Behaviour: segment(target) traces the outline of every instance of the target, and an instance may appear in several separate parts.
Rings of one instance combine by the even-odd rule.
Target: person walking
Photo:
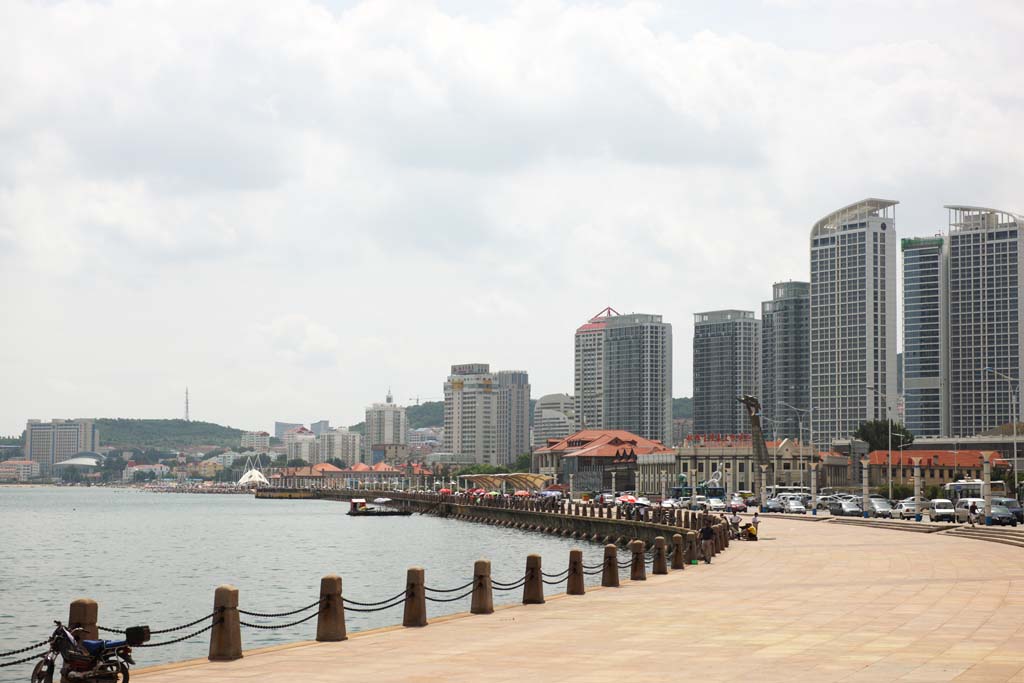
[[[710,516],[705,519],[704,524],[699,533],[699,537],[701,541],[701,550],[706,564],[710,565],[714,547],[714,530],[711,525],[711,521]]]
[[[970,525],[973,529],[975,526],[978,514],[978,508],[976,502],[972,501],[969,508],[969,518]]]

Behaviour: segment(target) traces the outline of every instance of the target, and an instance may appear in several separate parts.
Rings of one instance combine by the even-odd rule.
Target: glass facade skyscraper
[[[940,436],[949,434],[948,333],[947,305],[948,301],[948,254],[943,237],[928,238],[912,238],[902,240],[904,290],[903,295],[903,367],[904,423],[908,430],[916,436]]]
[[[759,380],[761,321],[755,319],[753,311],[723,310],[695,314],[693,351],[694,405],[694,433],[699,434],[738,434],[750,432],[749,416],[745,408],[737,399],[744,394],[757,395]]]
[[[608,317],[604,329],[603,398],[603,428],[624,430],[671,446],[672,431],[672,324],[662,322],[661,315],[627,314]]]
[[[773,284],[773,299],[762,303],[761,362],[760,397],[763,417],[768,419],[763,429],[777,438],[800,438],[801,416],[805,431],[810,426],[805,413],[810,407],[810,364],[809,360],[810,340],[810,283],[791,281]]]

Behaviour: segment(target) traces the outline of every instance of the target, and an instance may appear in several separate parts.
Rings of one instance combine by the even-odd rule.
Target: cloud
[[[178,396],[121,404],[108,398],[132,392],[125,383],[93,402],[102,379],[79,374],[113,362],[145,370],[159,350],[170,377],[216,377],[202,403],[225,410],[224,421],[263,427],[278,412],[357,416],[390,383],[397,393],[435,395],[450,363],[477,359],[529,369],[536,392],[565,391],[571,384],[571,330],[602,306],[661,313],[675,325],[676,394],[687,394],[692,313],[721,307],[757,309],[773,281],[807,277],[806,235],[819,216],[867,195],[899,198],[899,233],[929,234],[942,225],[946,201],[1021,209],[1022,170],[1012,151],[1024,112],[1020,4],[888,3],[885,23],[874,20],[880,3],[734,2],[703,4],[608,2],[292,2],[73,0],[51,3],[10,2],[0,5],[0,300],[22,331],[0,358],[0,372],[27,391],[0,404],[0,422],[8,429],[58,403],[51,390],[34,387],[25,359],[41,352],[67,355],[68,393],[58,405],[83,405],[98,413],[177,406]],[[72,307],[77,328],[109,340],[86,349],[58,342],[69,334],[54,312]],[[316,373],[322,379],[309,391],[283,390],[280,369]],[[188,335],[188,354],[174,352],[177,335]],[[241,391],[260,400],[231,401]]]

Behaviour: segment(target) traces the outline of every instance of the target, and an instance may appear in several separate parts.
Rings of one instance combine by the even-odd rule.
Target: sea
[[[403,592],[408,567],[424,567],[427,586],[446,590],[470,582],[475,559],[490,559],[495,581],[511,582],[523,576],[527,554],[541,553],[546,573],[557,573],[567,568],[570,548],[582,548],[586,565],[600,563],[604,551],[601,545],[420,514],[404,517],[347,517],[347,503],[315,500],[257,500],[249,495],[225,495],[158,493],[129,488],[38,487],[0,486],[0,653],[46,639],[56,620],[67,621],[69,602],[84,596],[98,601],[100,626],[115,628],[148,624],[153,631],[180,625],[212,613],[214,588],[225,583],[239,588],[240,609],[265,613],[286,612],[317,601],[321,576],[334,573],[342,576],[344,597],[369,604]],[[209,633],[168,646],[134,649],[138,668],[207,656]],[[315,638],[316,618],[303,624],[278,630],[242,629],[243,649],[248,649]],[[346,612],[346,626],[352,632],[401,623],[401,605],[378,613]],[[430,617],[469,610],[469,597],[451,603],[427,603]],[[32,663],[0,669],[0,681],[26,681]],[[521,601],[521,590],[494,594],[496,604]],[[205,624],[152,638],[155,643],[185,635]],[[278,619],[242,618],[257,623],[288,623],[305,614]],[[544,587],[547,593],[564,592],[564,584]],[[589,585],[599,583],[600,575],[586,577]]]

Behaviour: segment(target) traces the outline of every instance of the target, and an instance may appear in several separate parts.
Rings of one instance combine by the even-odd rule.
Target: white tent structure
[[[247,457],[246,470],[236,484],[241,487],[252,487],[269,486],[269,482],[265,476],[258,468],[259,460],[254,463],[251,457]]]

